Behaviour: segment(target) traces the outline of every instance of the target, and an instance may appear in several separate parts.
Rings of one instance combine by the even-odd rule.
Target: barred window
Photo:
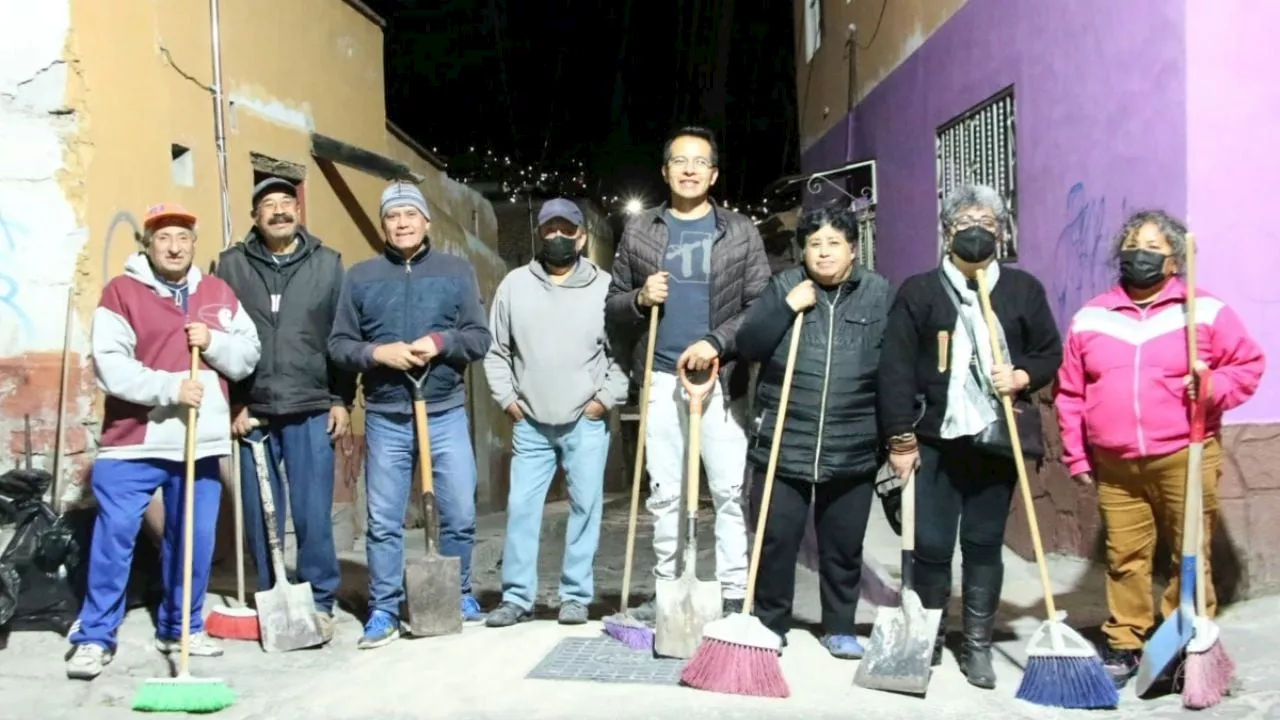
[[[1015,263],[1017,259],[1017,212],[1015,106],[1013,90],[1011,86],[938,128],[936,141],[938,195],[939,211],[944,198],[953,190],[965,184],[984,184],[996,189],[1005,201],[1010,216],[1009,226],[1004,229],[1004,240],[997,248],[997,260]],[[940,252],[942,234],[939,227]]]

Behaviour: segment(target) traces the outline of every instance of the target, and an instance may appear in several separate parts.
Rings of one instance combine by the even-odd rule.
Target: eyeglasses
[[[976,225],[994,233],[999,225],[994,217],[982,217],[964,216],[956,219],[953,227],[957,230],[962,230],[967,229]]]
[[[674,169],[682,169],[688,167],[691,163],[694,168],[698,170],[706,170],[713,167],[712,162],[707,158],[701,157],[689,158],[681,156],[671,158],[668,162],[668,166]]]

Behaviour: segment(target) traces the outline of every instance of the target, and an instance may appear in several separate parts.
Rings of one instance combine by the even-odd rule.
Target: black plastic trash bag
[[[48,471],[19,469],[0,475],[0,523],[12,525],[14,534],[0,555],[0,567],[8,585],[17,584],[15,607],[5,624],[7,630],[50,630],[66,635],[78,614],[79,602],[69,581],[69,574],[80,571],[83,558],[72,531],[42,498],[52,479]]]

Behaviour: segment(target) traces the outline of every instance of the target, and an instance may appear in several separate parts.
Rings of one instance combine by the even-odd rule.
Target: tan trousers
[[[1101,627],[1112,649],[1140,650],[1155,621],[1152,576],[1158,533],[1169,549],[1170,582],[1162,597],[1161,609],[1163,617],[1169,617],[1178,606],[1184,500],[1189,451],[1185,449],[1174,454],[1130,460],[1096,452],[1094,460],[1101,513],[1106,529],[1108,575],[1106,585],[1110,617]],[[1218,506],[1218,488],[1221,471],[1221,447],[1216,437],[1205,441],[1202,468],[1204,491],[1205,542],[1199,557],[1205,567],[1207,615],[1216,616],[1216,597],[1210,577],[1209,547]]]

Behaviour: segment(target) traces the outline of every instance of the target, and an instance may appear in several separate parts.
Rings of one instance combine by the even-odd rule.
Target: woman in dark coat
[[[990,689],[996,685],[991,660],[991,638],[1002,587],[1004,533],[1017,476],[1014,460],[975,440],[993,423],[1005,421],[995,393],[1024,398],[1051,383],[1062,361],[1062,343],[1042,284],[1031,274],[993,261],[1010,222],[1001,196],[991,187],[972,185],[958,189],[944,201],[941,216],[947,253],[939,268],[908,278],[898,291],[886,328],[879,372],[879,413],[890,451],[889,463],[900,478],[915,472],[916,509],[915,584],[925,608],[945,610],[951,592],[951,564],[958,530],[963,562],[963,643],[959,666],[973,686]],[[984,267],[1002,345],[1005,364],[995,365],[974,274]],[[934,664],[941,661],[945,619],[935,649]]]
[[[749,308],[736,340],[742,358],[760,363],[748,459],[756,479],[752,483],[752,506],[758,511],[763,477],[769,458],[794,320],[798,311],[805,313],[757,580],[755,615],[784,640],[790,625],[797,561],[812,502],[819,548],[820,593],[824,647],[837,658],[857,659],[864,653],[854,633],[854,620],[862,569],[862,545],[874,493],[874,478],[882,455],[876,420],[876,373],[885,321],[892,301],[892,288],[885,278],[856,265],[857,218],[848,206],[830,205],[803,213],[796,232],[803,251],[803,265],[775,275],[766,290]]]

